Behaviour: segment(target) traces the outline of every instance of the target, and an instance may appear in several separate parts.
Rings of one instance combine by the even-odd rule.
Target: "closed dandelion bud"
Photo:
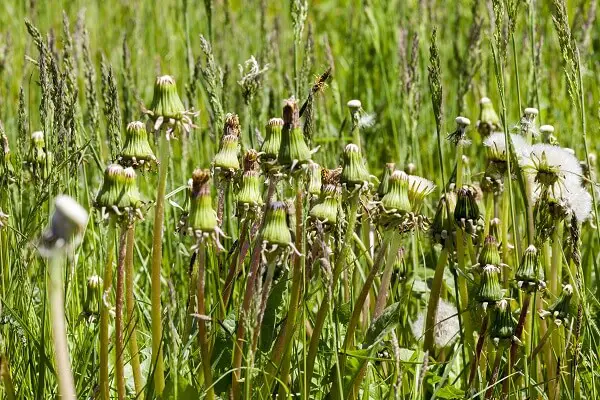
[[[187,229],[189,233],[197,237],[201,237],[204,233],[211,233],[216,231],[218,227],[217,215],[213,208],[210,183],[210,171],[206,169],[197,169],[192,173],[192,178],[189,182],[189,194],[190,208],[187,223]]]
[[[87,280],[87,290],[83,307],[84,313],[88,315],[98,314],[100,310],[100,306],[102,287],[103,280],[97,275],[91,275]]]
[[[264,224],[262,232],[262,238],[264,242],[274,245],[289,246],[292,242],[291,234],[286,221],[287,213],[285,203],[278,201],[276,201],[269,204],[266,212]]]
[[[408,195],[411,206],[413,211],[417,213],[421,210],[423,203],[424,199],[435,190],[436,186],[433,182],[427,179],[418,176],[412,175],[408,175]]]
[[[539,315],[543,319],[548,318],[552,319],[557,326],[569,323],[571,316],[571,301],[573,294],[573,288],[571,284],[567,284],[563,286],[562,293],[550,307],[546,310],[542,310]]]
[[[515,278],[520,288],[525,291],[535,291],[545,287],[544,283],[543,270],[540,265],[539,254],[535,246],[531,245],[525,250],[525,252],[515,274]]]
[[[558,141],[554,134],[555,130],[553,126],[551,125],[543,125],[539,127],[539,130],[541,137],[542,142],[547,144],[554,145],[558,145]]]
[[[476,296],[478,301],[484,304],[484,309],[487,305],[487,303],[495,303],[503,298],[503,292],[499,282],[500,268],[495,265],[488,264],[483,267],[481,273],[480,285]]]
[[[503,299],[498,302],[494,308],[491,320],[490,330],[489,334],[496,346],[500,344],[507,344],[514,340],[515,322],[512,315],[510,304],[506,299]]]
[[[500,255],[499,250],[499,245],[497,240],[495,236],[488,235],[485,239],[480,253],[478,259],[478,264],[481,269],[487,265],[499,266],[502,264]]]
[[[280,118],[271,118],[268,122],[266,126],[266,136],[262,145],[261,150],[265,159],[270,161],[278,158],[281,143],[282,133],[282,129],[284,125],[284,120]]]
[[[233,172],[239,170],[240,166],[238,158],[239,142],[239,138],[234,135],[225,135],[222,139],[220,149],[214,157],[213,162],[214,167],[229,172]]]
[[[410,212],[411,208],[408,193],[408,176],[404,171],[396,170],[391,175],[389,181],[389,189],[386,195],[382,198],[381,203],[386,212]]]
[[[446,192],[439,200],[433,222],[430,229],[433,240],[440,244],[444,244],[447,238],[451,237],[454,226],[454,212],[456,205],[456,194],[453,192]]]
[[[307,189],[308,193],[318,196],[320,194],[322,185],[321,178],[321,170],[322,170],[320,165],[316,163],[311,161],[308,165],[308,178]]]
[[[136,176],[135,170],[130,167],[124,169],[121,175],[116,178],[122,182],[122,193],[120,197],[118,207],[122,210],[132,211],[138,209],[142,204],[139,193],[137,185]]]
[[[309,213],[311,218],[321,221],[323,224],[331,226],[336,224],[341,191],[339,186],[334,184],[326,184],[323,188],[320,196],[316,204],[311,209]]]
[[[278,155],[278,163],[283,166],[293,168],[298,165],[305,163],[310,159],[312,154],[308,146],[305,141],[303,131],[300,125],[298,105],[294,98],[286,100],[283,110],[283,116],[284,124],[281,135],[281,143]]]
[[[477,123],[477,128],[482,137],[488,137],[491,133],[498,132],[502,130],[500,119],[494,108],[492,103],[490,99],[484,96],[480,101],[480,110],[479,119]]]
[[[104,209],[109,212],[119,214],[119,206],[124,187],[123,186],[124,182],[123,175],[124,170],[122,166],[118,164],[111,164],[105,169],[103,183],[99,192],[97,193],[94,206],[99,209]]]
[[[458,226],[463,229],[470,229],[476,224],[480,217],[479,208],[476,201],[474,190],[467,186],[464,186],[458,190],[457,195],[456,206],[454,212],[454,218]]]
[[[150,108],[146,112],[154,123],[153,128],[156,132],[165,124],[167,131],[167,138],[170,138],[173,133],[177,128],[181,128],[188,133],[193,126],[191,118],[198,114],[186,110],[178,94],[175,80],[172,76],[164,75],[156,78],[154,86],[153,96]]]
[[[353,144],[348,144],[345,148],[343,155],[343,165],[341,179],[342,184],[346,184],[347,187],[356,186],[356,185],[361,186],[367,185],[370,181],[370,177],[359,149],[357,145]]]
[[[465,117],[460,116],[455,119],[457,126],[456,130],[447,137],[450,141],[456,145],[464,146],[470,144],[470,141],[467,136],[466,132],[467,128],[470,124],[470,120]]]
[[[246,152],[244,159],[244,172],[242,176],[241,183],[237,199],[238,205],[245,206],[259,206],[263,204],[262,193],[262,189],[264,181],[260,174],[258,166],[258,154],[255,150],[251,149]]]
[[[51,257],[56,251],[74,246],[80,242],[88,220],[88,212],[72,198],[65,195],[59,195],[55,201],[55,210],[50,222],[50,226],[42,235],[38,248],[42,256],[47,257]]]
[[[146,129],[145,124],[139,121],[135,121],[128,124],[126,130],[124,144],[123,148],[119,157],[120,162],[124,165],[136,168],[143,166],[148,167],[157,162],[157,159],[150,146]]]
[[[386,194],[388,193],[389,189],[389,180],[391,175],[395,170],[395,163],[386,163],[386,164],[381,176],[379,185],[377,190],[377,194],[380,199]]]

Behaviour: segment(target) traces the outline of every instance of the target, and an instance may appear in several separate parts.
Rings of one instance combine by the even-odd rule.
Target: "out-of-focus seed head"
[[[88,212],[72,198],[65,195],[59,195],[55,200],[55,210],[50,222],[50,225],[42,235],[38,248],[40,254],[44,257],[51,257],[76,245],[81,241],[88,219]]]
[[[499,116],[498,116],[490,99],[484,96],[480,101],[480,110],[479,119],[477,123],[477,127],[478,131],[481,135],[484,138],[495,132],[499,132],[502,131],[502,128]]]
[[[284,120],[280,118],[271,118],[268,122],[266,126],[266,136],[261,148],[261,153],[263,153],[263,158],[267,161],[273,161],[277,160],[279,153],[281,143],[282,135],[282,131],[284,124]]]
[[[354,144],[348,144],[345,148],[343,155],[343,165],[341,179],[342,184],[344,184],[348,190],[352,190],[355,186],[364,187],[369,186],[370,180],[370,176],[358,146]]]
[[[544,275],[543,269],[540,264],[539,253],[534,245],[530,245],[525,251],[525,252],[515,274],[515,279],[520,289],[521,289],[527,292],[532,292],[543,289],[545,288]]]
[[[157,131],[164,127],[166,131],[167,139],[175,136],[178,130],[182,130],[189,133],[191,129],[195,127],[191,119],[199,114],[198,113],[185,110],[185,108],[178,94],[176,83],[174,78],[168,75],[164,75],[156,78],[154,86],[154,91],[152,101],[149,109],[145,110],[153,122],[152,130]]]
[[[322,170],[320,165],[316,163],[311,161],[308,165],[308,173],[307,192],[314,196],[318,196],[320,193],[322,184],[321,180],[322,176],[321,172]]]
[[[551,145],[558,145],[558,141],[555,135],[554,134],[555,130],[553,126],[551,125],[543,125],[539,127],[539,132],[541,136],[542,143],[550,144]]]
[[[149,142],[145,124],[139,121],[135,121],[128,124],[126,130],[123,148],[119,157],[119,161],[122,165],[137,168],[149,168],[153,166],[157,163],[157,159],[152,150]]]
[[[282,166],[294,170],[295,167],[306,163],[311,159],[312,153],[305,141],[303,130],[300,125],[298,103],[293,97],[284,102],[283,115],[284,125],[281,134],[281,143],[278,155],[278,163]]]
[[[351,111],[352,112],[353,110],[357,110],[361,109],[362,105],[361,101],[356,99],[354,99],[347,102],[347,106]]]
[[[270,202],[267,208],[262,234],[262,240],[270,245],[287,247],[291,245],[292,243],[291,233],[288,227],[286,219],[287,215],[286,204],[280,201]]]
[[[455,145],[465,146],[470,144],[470,140],[467,136],[466,132],[468,127],[471,123],[469,119],[465,117],[460,116],[455,119],[457,127],[455,131],[449,135],[448,135],[447,139],[451,141]]]
[[[391,175],[395,170],[395,163],[386,163],[386,164],[381,176],[379,185],[377,190],[377,194],[380,199],[384,197],[388,193],[389,189],[389,179]]]
[[[558,326],[563,325],[567,325],[569,322],[573,313],[571,306],[571,301],[573,294],[573,287],[569,284],[563,286],[563,289],[561,294],[551,306],[546,310],[542,310],[539,314],[542,319],[549,318]]]
[[[502,299],[495,304],[491,318],[490,330],[489,335],[493,342],[497,346],[502,345],[506,345],[519,340],[514,336],[515,328],[515,322],[513,318],[509,301],[506,299]]]

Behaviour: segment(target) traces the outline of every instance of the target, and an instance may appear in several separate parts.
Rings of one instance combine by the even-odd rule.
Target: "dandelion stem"
[[[198,264],[197,293],[197,302],[198,308],[197,312],[198,316],[198,334],[199,338],[203,372],[204,374],[204,383],[207,391],[206,396],[207,399],[214,399],[214,395],[211,365],[210,357],[209,340],[206,327],[205,316],[206,312],[205,305],[205,277],[206,255],[206,247],[204,242],[202,239],[199,244],[197,260]]]
[[[439,255],[433,278],[429,300],[425,324],[425,328],[424,351],[429,352],[429,354],[434,355],[434,337],[438,306],[442,289],[444,272],[448,259],[449,252],[451,248],[451,239],[448,238],[444,247]]]
[[[142,400],[143,396],[142,392],[143,388],[143,384],[138,344],[137,339],[137,318],[135,308],[134,283],[134,277],[133,256],[135,241],[135,226],[132,222],[128,227],[127,234],[127,238],[125,262],[125,292],[126,314],[128,319],[127,323],[129,340],[129,349],[131,360],[131,366],[133,374],[136,398]]]
[[[160,132],[159,159],[160,162],[153,231],[152,259],[151,264],[151,314],[152,336],[152,355],[151,359],[154,366],[154,381],[155,391],[158,396],[162,395],[165,386],[164,375],[164,368],[162,351],[162,323],[161,300],[161,278],[162,256],[164,214],[166,183],[170,156],[169,144],[165,132]]]
[[[124,341],[124,325],[123,317],[124,295],[125,266],[126,248],[126,243],[128,227],[128,222],[124,222],[120,228],[121,230],[119,237],[119,247],[117,263],[117,271],[116,294],[115,301],[116,305],[115,318],[115,339],[116,344],[115,348],[116,354],[115,371],[117,386],[117,395],[119,400],[124,400],[126,395],[125,388],[124,359],[124,352],[125,348]]]
[[[49,294],[49,299],[51,308],[52,334],[54,344],[54,348],[56,367],[56,373],[58,381],[59,391],[61,398],[66,399],[76,399],[75,389],[69,356],[67,337],[64,300],[63,287],[63,255],[58,255],[50,259],[49,271],[50,281],[48,286]]]
[[[109,372],[108,368],[109,348],[109,307],[108,303],[111,290],[112,289],[113,269],[112,265],[113,261],[113,254],[115,246],[116,224],[114,217],[110,217],[109,225],[107,234],[109,241],[107,248],[107,257],[103,279],[103,293],[100,308],[100,363],[100,377],[99,381],[100,391],[100,398],[103,400],[109,400]]]

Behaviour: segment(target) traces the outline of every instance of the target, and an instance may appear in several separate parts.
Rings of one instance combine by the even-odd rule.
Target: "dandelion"
[[[316,163],[311,161],[308,165],[308,175],[307,192],[313,196],[317,196],[320,194],[322,185],[321,178],[322,174],[321,173],[321,166]]]
[[[146,169],[150,168],[157,163],[157,159],[152,150],[149,142],[145,124],[139,121],[133,121],[127,125],[123,148],[119,156],[119,162],[123,165],[135,168],[142,168]]]
[[[242,175],[241,182],[237,198],[238,207],[246,212],[252,209],[255,214],[258,210],[263,204],[262,189],[264,182],[259,171],[259,164],[258,159],[259,155],[254,149],[249,149],[246,153],[244,159],[244,172]]]
[[[554,134],[555,130],[553,126],[551,125],[543,125],[539,127],[539,134],[540,132],[542,142],[546,144],[554,145],[558,145],[558,141],[555,135]]]
[[[334,170],[322,169],[322,183],[323,183],[320,196],[316,203],[310,210],[309,215],[312,219],[320,221],[327,229],[333,226],[337,223],[338,209],[341,195],[340,178],[341,171],[339,168]]]
[[[521,135],[527,140],[527,143],[531,143],[533,137],[538,137],[539,132],[535,123],[535,119],[539,113],[538,109],[530,107],[523,110],[523,114],[516,128]]]
[[[497,265],[487,264],[482,269],[480,280],[480,285],[476,295],[477,300],[481,303],[485,310],[490,302],[493,304],[499,301],[503,298],[503,291],[499,282],[500,269]]]
[[[425,178],[418,176],[412,175],[408,175],[408,195],[412,209],[416,212],[419,212],[422,207],[424,199],[429,195],[435,190],[436,186],[433,182]]]
[[[351,143],[346,146],[343,155],[341,181],[350,191],[352,187],[359,187],[366,188],[370,182],[370,175],[367,170],[359,148],[356,144]]]
[[[268,122],[266,126],[266,136],[261,148],[262,157],[267,161],[271,162],[277,159],[280,150],[282,129],[284,125],[284,120],[280,118],[271,118]]]
[[[551,306],[544,310],[540,311],[539,315],[541,319],[550,318],[556,326],[567,325],[571,318],[572,314],[571,305],[571,301],[573,294],[573,287],[569,284],[564,285],[561,294]]]
[[[297,102],[293,97],[285,101],[283,112],[284,125],[282,130],[281,143],[278,155],[278,163],[282,166],[287,167],[291,170],[294,170],[296,166],[307,163],[311,159],[312,153],[305,141],[304,135],[299,120],[299,112]]]
[[[436,316],[436,321],[434,329],[434,335],[435,345],[439,348],[444,348],[452,345],[460,335],[460,326],[458,318],[458,311],[454,305],[440,298],[438,305]],[[420,313],[415,321],[411,322],[411,329],[415,339],[419,340],[424,336],[425,313]]]
[[[491,318],[490,330],[489,335],[496,346],[502,345],[506,345],[515,341],[520,341],[514,334],[515,332],[515,321],[512,315],[510,303],[507,299],[502,299],[495,304]]]
[[[535,192],[539,194],[544,191],[547,191],[555,197],[558,198],[572,190],[581,186],[582,169],[578,160],[572,153],[563,148],[556,146],[544,144],[535,144],[530,149],[522,160],[522,167],[531,177],[537,186]]]
[[[391,175],[395,170],[395,163],[386,163],[380,179],[377,191],[377,194],[380,199],[388,192],[389,188],[389,179]]]
[[[502,130],[500,119],[497,114],[490,99],[487,97],[483,97],[480,101],[480,110],[479,119],[477,122],[477,128],[482,138],[487,138],[488,136],[497,132],[501,132]]]
[[[476,233],[476,228],[480,221],[481,216],[479,210],[476,200],[476,192],[472,187],[464,186],[457,191],[456,206],[454,210],[454,219],[457,225],[461,228],[472,234]]]
[[[448,135],[447,139],[451,141],[454,145],[466,146],[471,143],[467,136],[466,131],[471,122],[468,118],[460,116],[455,119],[457,126],[455,131],[449,135]]]
[[[544,289],[546,285],[544,281],[544,272],[540,263],[538,251],[535,246],[531,245],[525,250],[525,252],[515,274],[515,279],[519,288],[524,291],[529,292]]]
[[[51,165],[53,160],[53,155],[46,147],[46,141],[44,132],[40,131],[36,131],[31,134],[29,152],[27,157],[27,161],[30,167],[32,175],[35,177],[42,178],[46,177],[48,173],[48,169]]]
[[[447,192],[441,196],[437,206],[436,211],[430,230],[431,236],[435,242],[444,245],[448,238],[453,238],[452,234],[454,231],[454,215],[457,198],[455,192]]]

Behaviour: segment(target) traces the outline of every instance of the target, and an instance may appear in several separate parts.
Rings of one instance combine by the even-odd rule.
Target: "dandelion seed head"
[[[360,100],[354,99],[347,102],[347,107],[349,107],[351,109],[360,109],[362,106],[362,104]]]
[[[362,128],[366,128],[371,127],[375,124],[376,120],[376,114],[374,113],[365,113],[360,116],[358,123],[358,126]]]
[[[448,302],[440,298],[437,311],[434,340],[437,347],[441,348],[449,346],[458,338],[460,328],[457,314],[459,314],[455,306]],[[424,332],[426,313],[422,312],[417,316],[416,320],[411,323],[411,330],[416,340],[419,340],[423,338]]]
[[[583,187],[578,187],[580,188],[573,189],[566,193],[565,199],[568,207],[571,212],[580,223],[584,222],[590,217],[592,210],[592,197],[588,191]]]
[[[506,148],[505,133],[497,132],[488,136],[483,142],[484,146],[488,148],[488,157],[494,160],[501,161],[506,161]],[[529,151],[529,146],[523,137],[515,134],[510,135],[514,149],[518,159],[524,156]]]
[[[549,188],[551,193],[556,197],[560,197],[572,190],[579,188],[581,184],[582,169],[579,161],[572,152],[558,146],[546,144],[534,144],[529,150],[525,157],[521,160],[522,168],[530,174],[538,185],[534,191],[539,194],[543,188],[539,186],[543,186]]]

